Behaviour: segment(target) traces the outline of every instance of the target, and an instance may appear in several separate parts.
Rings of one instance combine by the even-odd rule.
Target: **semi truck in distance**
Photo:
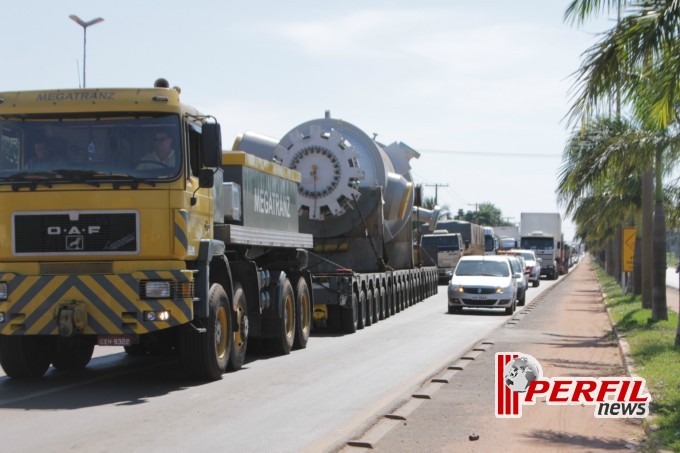
[[[485,255],[495,255],[499,248],[499,242],[498,237],[495,233],[494,228],[489,226],[483,226],[485,246]]]
[[[515,248],[519,248],[520,236],[519,228],[515,226],[494,226],[494,231],[499,239],[499,250],[507,250]]]
[[[248,131],[236,138],[233,149],[251,153],[269,161],[274,161],[300,172],[302,180],[298,192],[300,231],[313,236],[314,244],[310,251],[308,267],[312,274],[312,290],[315,302],[314,317],[315,325],[326,326],[350,333],[384,319],[437,292],[437,266],[423,266],[414,259],[412,211],[414,207],[414,188],[409,161],[420,154],[402,142],[393,142],[389,146],[379,142],[349,122],[331,117],[327,110],[325,117],[311,120],[294,127],[280,139]],[[436,221],[438,215],[429,212],[428,217]]]
[[[564,248],[561,217],[560,213],[541,213],[525,212],[521,213],[520,234],[520,248],[534,250],[537,258],[541,258],[541,275],[546,275],[548,278],[556,280],[559,276],[562,269],[565,273],[567,269],[564,266]]]
[[[463,241],[463,256],[470,255],[485,255],[485,235],[484,228],[481,226],[470,222],[459,220],[442,220],[437,223],[437,229],[442,229],[452,233],[460,233]]]
[[[464,251],[464,243],[460,233],[451,233],[444,229],[436,230],[431,234],[422,235],[420,242],[420,257],[424,265],[433,266],[437,266],[438,272],[438,282],[440,285],[448,283],[458,262],[463,255]]]
[[[123,346],[131,356],[173,351],[186,374],[196,380],[216,380],[228,369],[238,370],[244,363],[249,339],[263,339],[276,354],[287,354],[293,349],[306,347],[316,313],[319,286],[343,299],[350,323],[358,318],[358,306],[373,307],[365,299],[380,300],[380,310],[395,310],[436,292],[436,268],[416,268],[406,259],[396,271],[403,249],[356,238],[353,243],[323,241],[303,230],[301,211],[313,219],[339,214],[339,209],[354,207],[352,220],[328,222],[320,237],[330,237],[332,228],[359,231],[399,238],[398,219],[389,215],[408,210],[408,183],[388,213],[374,214],[365,203],[382,206],[383,187],[390,187],[386,179],[364,189],[357,184],[365,169],[350,165],[357,153],[342,140],[340,161],[319,147],[305,148],[285,166],[244,152],[222,150],[219,122],[180,100],[180,90],[160,78],[153,88],[91,88],[0,93],[0,228],[7,233],[0,240],[0,365],[11,378],[41,377],[50,367],[66,370],[86,368],[96,346]],[[378,250],[368,268],[384,267],[380,278],[356,277],[360,261],[335,267],[333,288],[322,269],[328,262],[309,258],[316,246],[326,250],[373,249]],[[340,182],[347,199],[338,204],[320,201]],[[322,186],[318,176],[325,171],[331,176]],[[337,146],[340,142],[337,133],[331,133]]]

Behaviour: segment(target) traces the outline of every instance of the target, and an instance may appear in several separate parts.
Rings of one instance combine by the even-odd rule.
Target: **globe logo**
[[[516,392],[523,393],[527,391],[531,382],[541,377],[541,373],[540,366],[536,359],[530,356],[521,356],[513,359],[504,366],[504,382],[510,389]]]

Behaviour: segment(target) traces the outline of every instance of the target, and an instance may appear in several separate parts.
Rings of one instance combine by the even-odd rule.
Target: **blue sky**
[[[87,87],[150,87],[159,76],[182,88],[182,99],[222,122],[223,142],[229,147],[238,134],[250,130],[279,138],[300,123],[323,116],[326,109],[387,144],[400,140],[422,153],[420,158],[411,162],[415,181],[427,185],[425,195],[434,198],[434,184],[449,184],[438,189],[438,201],[452,210],[473,210],[476,203],[492,202],[512,221],[518,222],[522,211],[559,212],[555,191],[561,155],[569,130],[564,118],[569,106],[569,91],[582,53],[608,24],[604,19],[577,29],[562,22],[566,1],[547,0],[465,2],[452,0],[392,1],[385,0],[329,2],[306,0],[240,2],[196,0],[192,2],[143,0],[91,1],[22,1],[3,4],[3,55],[0,85],[2,91],[77,87],[82,81],[83,29],[67,17],[72,13],[87,21],[101,16],[106,20],[87,29]],[[571,238],[574,226],[565,221],[565,237]]]

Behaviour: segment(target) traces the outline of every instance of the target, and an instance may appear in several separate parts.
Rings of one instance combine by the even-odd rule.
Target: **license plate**
[[[476,300],[486,300],[487,298],[487,296],[483,295],[473,295],[472,294],[471,299]]]
[[[131,346],[133,343],[133,337],[126,335],[108,335],[104,336],[98,336],[98,346]]]

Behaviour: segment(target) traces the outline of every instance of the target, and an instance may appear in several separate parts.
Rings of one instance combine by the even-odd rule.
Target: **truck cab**
[[[436,230],[431,234],[426,234],[421,237],[420,254],[422,262],[426,265],[436,265],[438,269],[438,278],[439,284],[447,284],[449,281],[457,264],[464,252],[464,244],[460,233],[450,233],[446,230]]]

